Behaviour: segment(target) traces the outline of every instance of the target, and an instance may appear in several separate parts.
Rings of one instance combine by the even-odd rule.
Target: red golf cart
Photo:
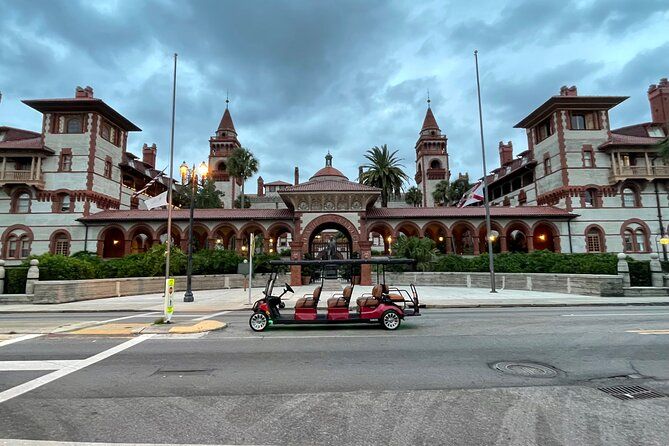
[[[338,324],[377,323],[387,330],[396,330],[406,316],[420,316],[419,298],[415,286],[411,284],[409,290],[386,286],[385,281],[385,267],[391,265],[401,265],[414,264],[413,260],[401,259],[377,258],[373,259],[283,261],[271,261],[272,270],[264,291],[264,297],[255,302],[249,324],[252,330],[259,332],[271,325],[292,324]],[[297,299],[293,313],[288,315],[282,298],[287,292],[294,293],[293,289],[286,283],[282,293],[276,296],[272,294],[275,282],[279,271],[293,265],[299,265],[319,272],[320,283],[313,292]],[[370,293],[360,294],[355,301],[356,307],[351,309],[351,301],[354,295],[354,287],[352,283],[346,286],[342,292],[325,297],[323,286],[327,272],[349,270],[349,277],[353,277],[353,269],[364,264],[376,265],[377,280]],[[326,298],[327,310],[319,313],[318,303]]]

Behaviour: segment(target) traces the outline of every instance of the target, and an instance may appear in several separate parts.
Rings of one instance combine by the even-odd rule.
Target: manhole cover
[[[622,385],[618,386],[604,387],[598,389],[616,398],[623,400],[642,399],[657,398],[664,397],[664,395],[649,389],[639,386],[629,386]]]
[[[516,362],[499,362],[493,365],[493,368],[504,373],[520,376],[543,378],[551,378],[557,376],[558,372],[554,369],[540,364]]]

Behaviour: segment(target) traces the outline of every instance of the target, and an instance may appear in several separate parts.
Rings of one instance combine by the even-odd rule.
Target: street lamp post
[[[188,250],[187,267],[187,277],[186,290],[184,296],[184,302],[194,302],[194,296],[192,292],[192,271],[193,237],[194,214],[198,175],[198,173],[203,180],[208,170],[206,163],[202,162],[196,172],[195,165],[190,170],[184,160],[180,167],[180,171],[182,176],[182,183],[185,183],[186,179],[190,180],[191,186],[190,208],[189,219]]]

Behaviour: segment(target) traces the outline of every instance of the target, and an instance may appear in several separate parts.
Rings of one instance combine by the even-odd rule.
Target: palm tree
[[[244,209],[246,207],[244,202],[245,198],[244,193],[245,181],[256,173],[258,172],[259,164],[258,160],[254,156],[251,151],[242,147],[235,148],[228,160],[227,169],[229,175],[242,179],[242,188],[240,208]]]
[[[435,185],[435,188],[432,194],[434,200],[437,205],[445,205],[449,199],[450,185],[448,180],[442,180]]]
[[[403,189],[403,185],[409,178],[403,170],[404,166],[399,161],[403,161],[396,156],[398,151],[390,152],[385,144],[380,147],[376,146],[366,152],[365,157],[370,163],[362,166],[365,170],[361,175],[361,180],[363,184],[370,186],[381,188],[381,203],[382,207],[387,207],[389,197],[392,195],[399,196]]]
[[[420,206],[422,202],[423,196],[422,191],[418,187],[414,186],[407,190],[405,195],[405,199],[406,203],[416,207]]]
[[[471,187],[468,181],[468,175],[463,175],[452,183],[451,184],[449,189],[447,198],[451,204],[456,203],[460,200],[463,196]]]
[[[407,258],[415,260],[418,268],[423,271],[426,271],[429,267],[431,262],[434,261],[436,255],[435,242],[429,238],[409,237],[399,237],[392,246],[392,251],[394,256],[403,258]]]

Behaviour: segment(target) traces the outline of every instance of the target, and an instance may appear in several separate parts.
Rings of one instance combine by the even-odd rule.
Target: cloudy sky
[[[481,175],[473,50],[479,49],[486,138],[490,169],[498,165],[497,141],[513,139],[516,153],[526,148],[525,134],[512,126],[563,85],[577,85],[580,94],[627,95],[632,97],[611,112],[614,127],[649,120],[646,87],[669,74],[669,2],[665,0],[495,1],[219,1],[61,0],[37,1],[0,0],[0,125],[40,130],[40,115],[20,102],[24,98],[72,97],[76,86],[92,85],[96,94],[144,130],[130,136],[128,149],[140,155],[142,143],[158,143],[160,168],[167,164],[171,99],[172,53],[179,53],[175,162],[205,160],[208,153],[208,138],[214,133],[224,109],[226,90],[240,141],[259,157],[263,179],[292,181],[293,166],[300,164],[303,179],[322,166],[327,149],[334,154],[334,164],[353,179],[368,147],[384,144],[399,151],[411,177],[414,172],[414,145],[426,110],[426,92],[429,88],[436,119],[447,136],[453,174],[466,171],[477,177]]]

